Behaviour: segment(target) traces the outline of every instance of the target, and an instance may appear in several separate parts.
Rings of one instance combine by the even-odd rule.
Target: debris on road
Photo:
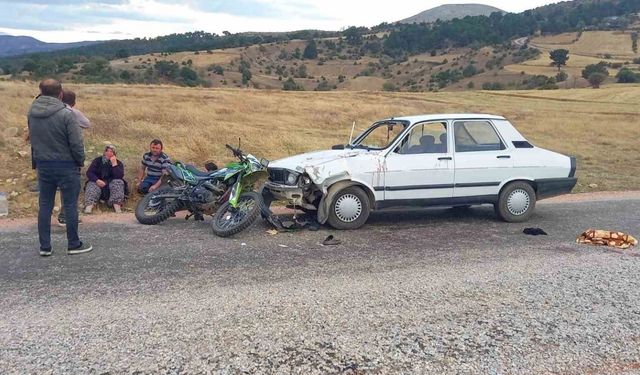
[[[543,229],[535,227],[536,228],[531,227],[529,228],[525,228],[523,231],[524,234],[537,236],[538,235],[548,235]]]
[[[332,235],[330,235],[325,238],[325,240],[321,243],[326,246],[329,245],[337,245],[341,244],[341,241],[337,239]]]
[[[583,244],[604,245],[622,249],[626,249],[632,246],[636,246],[639,241],[632,236],[619,231],[597,230],[590,228],[582,233],[575,242]]]
[[[271,230],[267,230],[266,233],[270,235],[277,235],[279,233],[278,230],[274,229],[269,229]]]

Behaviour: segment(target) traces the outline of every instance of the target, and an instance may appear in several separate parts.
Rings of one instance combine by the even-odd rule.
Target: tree
[[[303,53],[303,58],[306,59],[316,59],[318,55],[317,49],[317,45],[314,39],[312,39],[308,41]]]
[[[249,69],[243,69],[242,71],[241,69],[242,77],[242,83],[245,85],[250,81],[252,77],[252,73],[251,72]]]
[[[158,75],[170,79],[174,79],[178,77],[180,67],[178,63],[171,61],[161,60],[154,63],[154,68]]]
[[[569,55],[569,51],[566,49],[555,49],[550,52],[550,58],[552,61],[552,65],[557,67],[559,72],[561,68],[561,67],[566,65],[567,62],[569,58],[568,53]]]
[[[221,65],[217,64],[211,64],[207,69],[207,70],[219,75],[224,75],[224,69]]]
[[[118,58],[128,58],[130,55],[128,51],[126,49],[122,48],[118,50],[115,55],[117,59]]]
[[[294,81],[292,77],[289,77],[283,84],[283,90],[288,91],[303,91],[304,89],[303,87],[299,85]]]
[[[190,68],[186,67],[182,67],[180,71],[180,75],[182,79],[186,82],[191,81],[196,81],[198,80],[198,76],[197,72]]]
[[[583,78],[588,79],[594,73],[599,73],[605,76],[605,77],[609,76],[609,73],[606,67],[607,63],[603,61],[602,61],[597,64],[592,64],[588,65],[582,70],[581,74]]]
[[[307,76],[307,68],[305,64],[301,64],[298,68],[296,74],[295,73],[296,78],[306,78]]]
[[[343,36],[344,36],[347,43],[351,45],[360,45],[362,42],[362,37],[360,31],[357,27],[351,26],[343,32]]]
[[[592,87],[597,89],[605,81],[606,77],[607,76],[601,73],[596,72],[589,75],[588,80]]]
[[[464,77],[470,77],[477,74],[478,73],[478,69],[473,64],[469,64],[463,69],[463,73],[462,71]]]
[[[622,68],[616,76],[618,84],[619,83],[636,83],[640,82],[640,74],[636,74],[631,70],[627,68]]]
[[[80,74],[87,76],[97,76],[102,74],[106,72],[109,68],[109,63],[106,59],[100,58],[95,58],[84,64],[80,72]]]

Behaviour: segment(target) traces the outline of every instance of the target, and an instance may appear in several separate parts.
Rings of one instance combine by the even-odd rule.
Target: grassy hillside
[[[224,143],[235,143],[241,136],[243,148],[256,155],[274,159],[302,152],[325,148],[347,141],[352,121],[356,121],[358,130],[362,130],[374,120],[391,116],[445,112],[477,112],[501,114],[509,118],[531,142],[542,147],[577,156],[579,184],[575,191],[619,190],[637,189],[640,184],[640,155],[637,151],[637,141],[640,137],[640,86],[606,86],[598,90],[588,89],[553,91],[450,92],[432,93],[345,92],[291,92],[255,90],[183,88],[173,86],[67,85],[78,93],[78,106],[95,124],[86,134],[86,147],[91,158],[101,153],[104,141],[118,145],[120,157],[125,161],[128,179],[132,179],[140,157],[146,150],[151,139],[157,137],[165,142],[167,151],[174,159],[202,163],[206,158],[222,162],[230,161],[231,157],[224,147]],[[25,115],[37,90],[37,83],[0,82],[0,163],[6,167],[0,170],[0,191],[19,194],[11,198],[11,216],[35,214],[37,207],[37,196],[25,190],[36,176],[30,168],[29,149],[22,138],[26,124]]]
[[[551,61],[549,57],[549,51],[556,49],[569,49],[569,59],[566,67],[561,68],[570,76],[567,82],[562,86],[573,87],[575,83],[579,87],[584,87],[588,85],[587,81],[581,78],[581,72],[587,65],[596,64],[602,61],[640,71],[640,65],[632,63],[634,60],[640,58],[640,53],[633,51],[632,44],[631,31],[590,31],[581,33],[566,33],[550,36],[532,38],[529,45],[538,49],[543,53],[538,58],[518,64],[506,65],[505,70],[513,72],[524,72],[528,75],[540,74],[550,76],[554,76],[557,72],[557,68],[551,66]],[[613,82],[619,68],[610,68],[610,81]]]

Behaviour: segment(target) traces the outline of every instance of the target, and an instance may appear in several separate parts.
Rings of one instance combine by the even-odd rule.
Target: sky
[[[481,3],[499,8],[509,12],[518,12],[559,1],[539,0],[516,1],[512,0],[457,1],[421,0],[396,0],[392,1],[342,0],[190,0],[183,1],[173,0],[0,0],[0,34],[21,35],[31,36],[46,42],[69,42],[91,40],[125,39],[149,37],[200,30],[220,34],[225,30],[232,33],[252,31],[289,31],[306,29],[339,30],[352,26],[373,26],[385,22],[392,22],[409,17],[428,9],[448,3]]]

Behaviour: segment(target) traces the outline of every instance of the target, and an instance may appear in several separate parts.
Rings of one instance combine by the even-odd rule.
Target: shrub
[[[288,91],[304,91],[304,88],[300,85],[296,83],[292,77],[289,77],[283,84],[283,90]]]
[[[568,76],[566,72],[562,71],[561,71],[557,73],[555,77],[556,82],[563,82],[567,80]]]
[[[394,83],[390,82],[385,82],[382,87],[383,91],[398,91],[398,88]]]
[[[625,68],[620,70],[616,76],[618,84],[619,83],[636,83],[640,82],[640,74],[636,73],[635,73],[631,70],[627,68]]]

